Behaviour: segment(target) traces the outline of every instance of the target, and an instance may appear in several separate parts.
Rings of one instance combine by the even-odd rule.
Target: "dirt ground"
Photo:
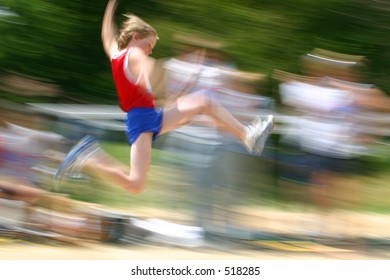
[[[265,260],[286,260],[290,259],[311,260],[324,260],[328,259],[343,260],[390,260],[390,245],[376,245],[358,244],[346,246],[334,245],[322,245],[312,242],[301,243],[300,249],[291,250],[286,246],[289,242],[282,242],[264,241],[264,246],[257,244],[251,248],[235,244],[210,244],[206,246],[195,248],[187,248],[175,246],[153,245],[103,244],[105,243],[87,243],[75,246],[49,245],[15,241],[0,245],[0,260],[170,260],[168,259],[177,260],[183,259],[196,260],[254,260],[258,259]],[[289,243],[297,245],[297,241]]]
[[[262,223],[258,225],[258,229],[276,233],[278,235],[287,233],[302,237],[300,240],[284,238],[280,239],[270,238],[259,238],[255,240],[222,237],[214,238],[206,238],[203,244],[197,247],[188,247],[162,243],[143,242],[134,244],[126,243],[111,243],[86,240],[72,244],[66,244],[55,242],[42,242],[35,240],[30,240],[0,237],[0,260],[154,260],[179,260],[183,259],[192,260],[287,260],[291,259],[304,260],[390,260],[389,217],[381,215],[360,215],[354,214],[355,225],[348,228],[349,234],[349,240],[326,238],[303,236],[313,221],[318,220],[318,216],[312,216],[302,213],[287,212],[263,209],[258,209],[262,216],[255,217],[247,214],[248,220],[240,219],[241,227],[249,226],[254,229],[253,219],[262,219]],[[334,213],[327,221],[333,221],[333,234],[340,233],[342,229],[346,230],[343,225],[337,226],[336,220],[345,220],[349,213]],[[146,217],[152,212],[154,217],[163,219],[168,216],[172,217],[172,213],[147,209],[138,210],[140,216]],[[174,219],[183,221],[185,217],[176,215]],[[240,210],[245,213],[245,208]]]
[[[340,246],[316,246],[312,243],[308,243],[305,249],[294,251],[290,251],[283,249],[268,249],[259,247],[250,249],[232,245],[229,248],[221,246],[220,248],[186,248],[163,246],[149,246],[117,245],[96,243],[92,244],[85,244],[82,246],[52,246],[39,244],[25,243],[0,244],[0,260],[179,260],[183,259],[194,260],[287,260],[291,259],[304,260],[390,260],[390,245],[383,245],[369,246],[362,244],[348,247],[340,248]]]

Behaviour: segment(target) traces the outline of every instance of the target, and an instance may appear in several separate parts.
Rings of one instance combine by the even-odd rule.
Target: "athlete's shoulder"
[[[129,54],[128,56],[129,62],[140,62],[144,61],[146,56],[142,50],[143,49],[141,49],[137,47],[133,47],[128,49]]]
[[[123,50],[117,52],[113,54],[111,59],[114,60],[124,56],[127,52],[128,51],[127,49],[123,49]]]

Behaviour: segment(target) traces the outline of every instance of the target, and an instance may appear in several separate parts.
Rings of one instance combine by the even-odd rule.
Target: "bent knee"
[[[214,102],[212,98],[207,92],[203,91],[196,93],[197,102],[199,106],[199,107],[202,111],[206,111],[213,107]]]
[[[146,183],[145,180],[132,180],[126,187],[126,189],[130,192],[134,194],[139,194],[143,192],[145,184]]]

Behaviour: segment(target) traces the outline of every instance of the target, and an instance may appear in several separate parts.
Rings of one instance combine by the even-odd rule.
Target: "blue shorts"
[[[153,140],[156,140],[161,129],[162,125],[162,110],[154,108],[134,108],[127,112],[126,129],[126,134],[129,144],[132,145],[136,141],[140,134],[147,132],[153,132]]]

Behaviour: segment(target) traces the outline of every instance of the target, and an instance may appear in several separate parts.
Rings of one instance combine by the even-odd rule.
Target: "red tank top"
[[[125,49],[113,57],[111,63],[112,73],[118,96],[119,105],[122,110],[126,112],[133,108],[153,108],[155,107],[153,94],[147,90],[140,86],[136,84],[131,75],[127,66],[128,56],[130,49]]]

